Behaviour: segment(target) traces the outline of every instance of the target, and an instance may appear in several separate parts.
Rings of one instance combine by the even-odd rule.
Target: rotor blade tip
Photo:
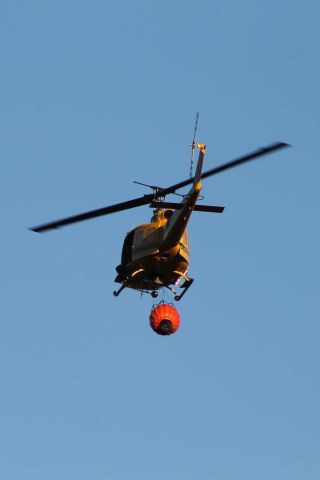
[[[292,147],[292,145],[286,142],[278,142],[278,144],[280,147],[284,147],[284,148],[288,147]]]

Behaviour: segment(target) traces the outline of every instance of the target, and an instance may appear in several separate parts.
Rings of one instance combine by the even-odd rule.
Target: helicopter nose
[[[167,319],[163,319],[160,323],[157,330],[157,333],[161,335],[169,335],[173,333],[174,331],[173,326],[171,321]]]

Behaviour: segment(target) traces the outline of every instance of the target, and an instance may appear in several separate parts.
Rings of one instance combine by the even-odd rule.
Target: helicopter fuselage
[[[170,209],[156,208],[150,223],[139,226],[127,234],[123,247],[121,263],[116,269],[118,273],[114,281],[122,284],[119,290],[114,292],[115,297],[119,295],[124,288],[130,288],[150,293],[155,297],[157,290],[165,287],[173,292],[176,300],[180,299],[192,284],[193,280],[187,276],[190,253],[188,238],[186,228],[191,215],[202,188],[201,181],[201,174],[205,148],[205,144],[199,144],[199,154],[197,166],[192,186],[188,194],[184,196],[179,208],[174,211]],[[179,296],[171,285],[176,285],[183,290]]]
[[[137,227],[127,234],[123,245],[121,263],[117,268],[118,274],[115,281],[119,283],[126,281],[126,287],[141,290],[157,290],[169,285],[176,284],[182,276],[185,280],[189,264],[190,250],[187,230],[184,225],[182,236],[171,243],[166,242],[167,235],[174,212],[167,209],[156,209],[150,223],[141,225]],[[183,223],[187,221],[187,218],[183,218]]]

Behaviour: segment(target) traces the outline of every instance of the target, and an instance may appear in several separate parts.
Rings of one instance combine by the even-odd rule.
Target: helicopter
[[[195,135],[191,145],[192,151],[191,168],[193,160],[193,152],[196,147],[199,151],[198,159],[194,176],[166,188],[134,182],[151,188],[153,192],[130,200],[72,216],[34,227],[29,230],[40,233],[90,219],[146,205],[154,209],[150,222],[136,227],[126,235],[123,244],[120,264],[116,268],[115,282],[121,285],[113,293],[116,298],[126,288],[149,294],[154,298],[158,298],[158,291],[165,288],[171,291],[175,301],[180,301],[193,283],[193,278],[189,277],[188,272],[190,260],[190,248],[187,228],[192,212],[223,213],[224,207],[197,203],[202,189],[202,180],[289,146],[286,142],[276,142],[204,172],[202,172],[206,147],[205,143],[195,143]],[[150,320],[155,317],[154,308],[149,320],[153,329],[162,335],[168,335],[176,331],[173,327],[174,320],[162,317],[156,326]],[[181,203],[165,201],[167,196],[188,185],[192,185],[187,194],[183,195]]]

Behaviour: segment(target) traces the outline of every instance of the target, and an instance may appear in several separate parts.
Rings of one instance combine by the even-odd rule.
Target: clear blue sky
[[[319,113],[320,109],[319,2],[308,0],[230,1],[90,1],[2,0],[0,7],[0,207],[1,211],[0,330],[0,477],[6,480],[31,479],[192,480],[196,478],[227,480],[316,480],[320,479],[319,294]],[[146,206],[39,236],[27,230],[29,226],[145,194],[144,188],[133,184],[134,180],[166,186],[188,177],[190,152],[196,110],[200,112],[198,140],[207,143],[206,169],[276,140],[287,141],[295,147],[203,182],[205,201],[227,207],[223,215],[194,214],[190,226],[192,253],[190,274],[197,280],[179,306],[182,328],[170,338],[157,337],[147,325],[152,300],[127,290],[118,299],[113,298],[115,267],[119,262],[123,237],[132,227],[149,219],[152,212]]]

